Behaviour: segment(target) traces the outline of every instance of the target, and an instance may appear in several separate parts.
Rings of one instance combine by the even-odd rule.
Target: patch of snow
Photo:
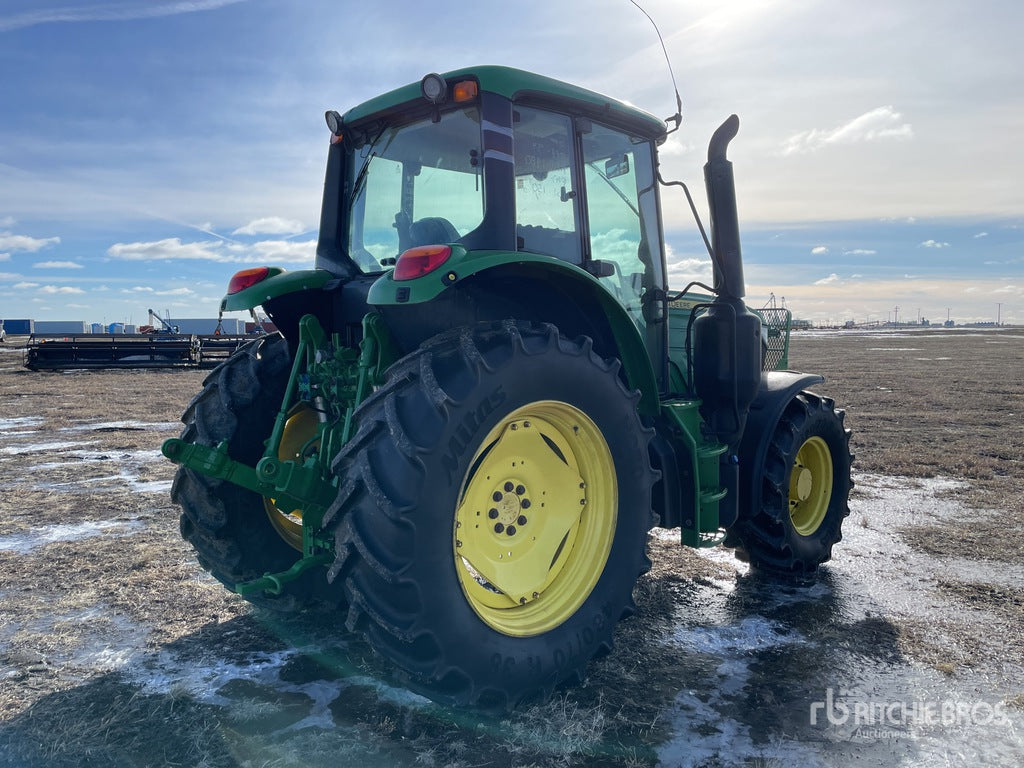
[[[103,535],[128,536],[144,527],[142,521],[134,520],[87,522],[53,525],[32,529],[26,533],[11,534],[0,537],[0,551],[5,551],[26,554],[38,548],[56,542],[73,541]]]

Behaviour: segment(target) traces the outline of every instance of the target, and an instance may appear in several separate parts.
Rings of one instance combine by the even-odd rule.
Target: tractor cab
[[[647,341],[648,353],[660,378],[664,362],[666,281],[656,178],[656,145],[666,134],[662,122],[645,113],[548,78],[502,67],[482,67],[444,76],[428,75],[415,90],[408,87],[344,114],[327,113],[332,137],[316,266],[348,276],[381,273],[395,267],[387,282],[418,279],[442,267],[459,279],[481,273],[465,290],[478,298],[491,291],[500,274],[483,277],[490,255],[500,252],[534,262],[533,281],[558,283],[536,292],[547,304],[564,303],[570,282],[563,270],[551,271],[552,261],[589,273]],[[391,102],[389,109],[373,109],[378,102]]]

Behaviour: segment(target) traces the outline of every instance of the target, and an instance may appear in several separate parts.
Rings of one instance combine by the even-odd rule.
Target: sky
[[[526,68],[625,100],[662,118],[676,111],[668,67],[651,22],[627,0],[356,2],[341,0],[0,0],[0,318],[143,323],[149,307],[177,318],[214,316],[231,273],[258,264],[310,269],[313,262],[328,138],[323,111],[345,109],[426,74],[484,63]],[[742,124],[729,152],[735,168],[749,304],[784,300],[796,316],[820,323],[910,320],[1024,323],[1024,71],[1024,5],[1014,0],[862,0],[856,3],[833,0],[640,0],[660,27],[683,102],[683,124],[660,151],[662,176],[688,182],[704,215],[702,170],[708,137],[734,111]],[[681,193],[663,189],[662,203],[672,286],[710,275],[709,262]]]

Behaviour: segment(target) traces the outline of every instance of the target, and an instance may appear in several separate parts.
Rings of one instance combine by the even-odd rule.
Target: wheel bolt
[[[529,499],[522,499],[521,502],[521,508],[524,509],[529,509],[531,505],[531,503]]]
[[[502,533],[505,529],[503,524],[499,522],[495,524],[494,529],[495,533]]]
[[[514,536],[516,533],[516,529],[514,525],[509,525],[505,531],[508,536]]]
[[[495,519],[498,517],[499,513],[497,509],[495,508],[491,508],[488,513],[488,514],[491,519]]]
[[[498,502],[502,501],[503,495],[500,491],[495,491],[492,496],[493,501]]]
[[[522,496],[526,491],[525,487],[522,485],[518,485],[515,489],[516,494]]]
[[[513,483],[511,481],[507,481],[504,485],[504,490],[507,492],[511,492],[513,491],[515,487]]]
[[[517,524],[520,526],[524,526],[528,521],[526,516],[522,515],[520,515],[517,520]]]

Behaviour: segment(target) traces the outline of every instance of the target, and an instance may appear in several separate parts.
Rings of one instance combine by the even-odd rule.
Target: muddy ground
[[[0,349],[0,766],[25,766],[565,766],[1020,765],[1024,749],[1024,433],[1024,331],[799,334],[793,340],[793,366],[828,376],[821,390],[846,407],[854,437],[856,487],[842,541],[815,584],[790,584],[761,576],[723,550],[691,551],[678,547],[678,531],[651,535],[652,571],[637,584],[638,615],[620,624],[613,654],[590,665],[585,684],[509,715],[493,716],[444,709],[395,685],[367,647],[326,625],[287,620],[253,608],[202,573],[177,531],[177,512],[168,499],[172,468],[157,451],[205,374],[191,370],[27,372],[11,343]]]

